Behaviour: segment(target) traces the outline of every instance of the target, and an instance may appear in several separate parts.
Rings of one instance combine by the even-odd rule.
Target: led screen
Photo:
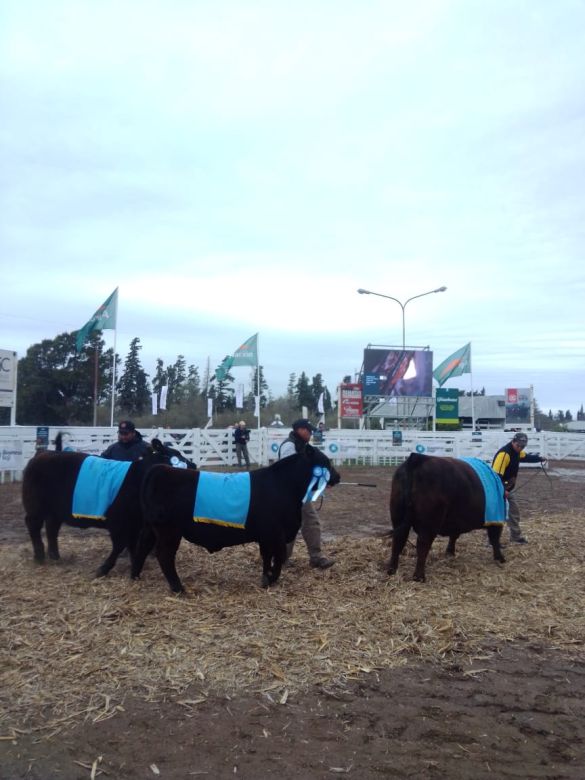
[[[432,397],[432,365],[433,353],[428,350],[408,350],[364,349],[363,391],[364,398],[387,397]]]

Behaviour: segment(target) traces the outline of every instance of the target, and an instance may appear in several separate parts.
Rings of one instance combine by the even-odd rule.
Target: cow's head
[[[179,450],[168,446],[162,443],[157,437],[151,440],[150,445],[152,452],[151,456],[154,462],[172,466],[178,468],[197,469],[196,464],[184,457]]]
[[[329,472],[328,486],[333,486],[339,483],[341,478],[339,473],[330,460],[320,449],[316,448],[309,444],[307,444],[304,450],[305,455],[314,466],[318,466],[327,469]]]

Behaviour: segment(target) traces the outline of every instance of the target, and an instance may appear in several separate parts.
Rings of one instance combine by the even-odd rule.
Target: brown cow
[[[463,460],[447,457],[426,456],[414,453],[395,472],[392,483],[390,502],[391,523],[393,527],[391,556],[386,567],[389,574],[397,572],[399,558],[412,528],[417,534],[417,561],[413,577],[415,581],[425,582],[425,563],[432,544],[437,535],[450,537],[445,554],[454,556],[456,540],[461,534],[486,527],[495,560],[501,563],[505,562],[500,545],[500,540],[505,514],[502,483],[487,465],[476,459]],[[493,483],[498,510],[489,517],[494,523],[486,523],[486,481],[488,491]],[[480,477],[474,467],[479,468]]]

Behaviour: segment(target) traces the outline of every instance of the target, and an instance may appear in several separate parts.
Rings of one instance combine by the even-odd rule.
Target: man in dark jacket
[[[250,460],[247,445],[250,438],[250,431],[247,429],[245,421],[240,421],[234,431],[234,438],[238,467],[242,467],[242,457],[244,460],[247,471],[250,469]]]
[[[118,441],[110,445],[100,456],[104,458],[121,461],[135,461],[139,459],[149,452],[149,448],[142,436],[136,429],[132,421],[126,420],[120,422],[118,428]]]
[[[326,569],[334,565],[335,561],[323,555],[321,547],[321,527],[318,513],[312,501],[306,501],[302,507],[302,517],[301,532],[309,553],[310,566],[314,568]],[[278,454],[279,460],[301,452],[309,442],[314,429],[312,425],[308,420],[303,418],[294,422],[288,437],[280,446]],[[287,545],[287,563],[291,557],[294,545],[294,541]]]
[[[528,454],[523,451],[529,439],[525,433],[519,432],[514,435],[513,439],[497,451],[492,463],[492,468],[500,477],[504,485],[505,493],[509,505],[508,520],[511,541],[520,544],[526,544],[528,540],[523,536],[520,526],[520,512],[515,498],[512,493],[517,479],[520,461],[538,463],[546,462],[537,454]]]

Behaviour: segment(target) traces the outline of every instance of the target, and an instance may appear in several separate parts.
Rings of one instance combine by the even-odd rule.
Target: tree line
[[[320,373],[309,379],[305,372],[290,374],[286,395],[276,398],[271,394],[262,366],[250,369],[251,391],[243,398],[243,408],[237,409],[235,379],[229,372],[219,381],[206,367],[202,375],[198,366],[188,365],[184,355],[178,355],[174,363],[165,365],[163,359],[157,358],[154,375],[151,379],[140,361],[141,340],[136,337],[131,341],[128,353],[124,361],[116,354],[115,420],[129,417],[142,426],[200,427],[208,422],[208,398],[213,400],[214,422],[221,426],[245,415],[252,424],[256,397],[260,396],[260,407],[267,414],[280,414],[286,421],[299,414],[304,406],[316,418],[319,399],[322,394],[325,414],[333,412],[332,397]],[[92,425],[97,407],[97,425],[109,425],[111,412],[113,349],[106,349],[100,330],[92,333],[81,352],[76,351],[76,332],[64,333],[31,346],[18,362],[18,384],[16,418],[19,425]],[[160,405],[162,389],[166,388],[166,409],[154,415],[152,411],[152,395]]]

